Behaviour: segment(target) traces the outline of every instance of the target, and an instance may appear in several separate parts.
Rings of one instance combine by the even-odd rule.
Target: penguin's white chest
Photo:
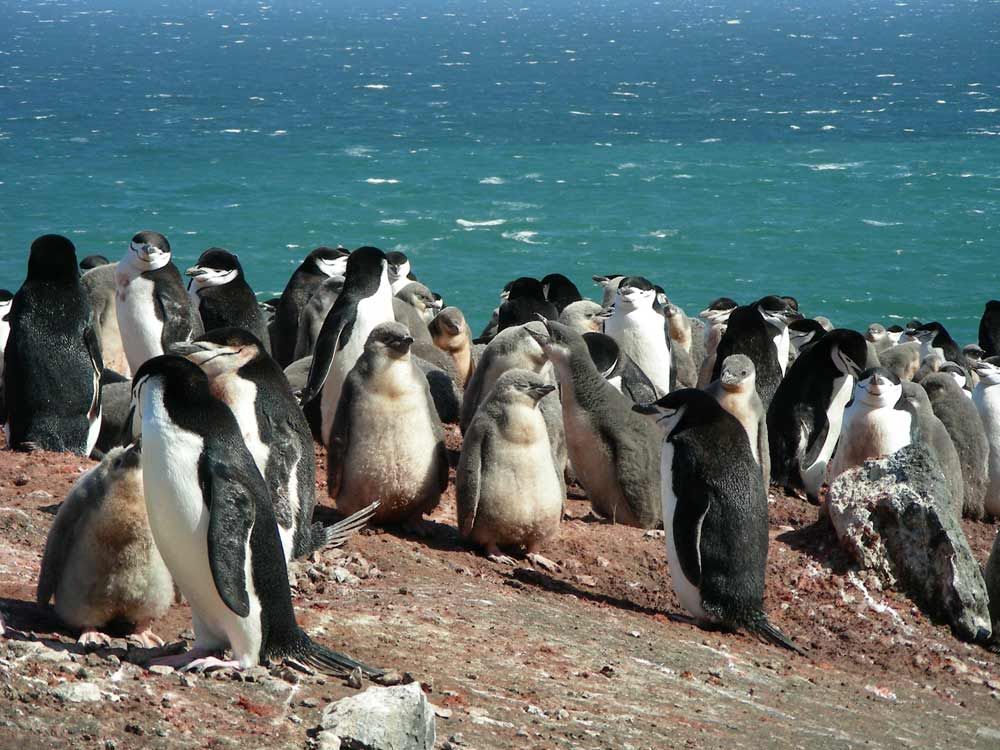
[[[833,382],[832,397],[826,409],[827,433],[815,459],[809,466],[800,467],[801,477],[806,491],[813,496],[817,495],[824,479],[826,469],[841,434],[845,407],[853,392],[854,384],[853,376],[843,375]],[[799,448],[799,455],[803,456],[808,446],[808,436],[806,426],[800,428],[802,437]]]
[[[606,333],[614,338],[622,349],[644,373],[662,395],[669,393],[671,354],[667,344],[664,326],[664,319],[652,309],[640,309],[624,314],[615,314],[607,322],[605,326]]]
[[[987,436],[989,447],[988,471],[989,477],[989,486],[985,501],[985,508],[988,513],[995,515],[1000,514],[1000,386],[990,386],[981,382],[975,389],[973,393],[973,401],[979,413]]]
[[[700,591],[697,584],[686,577],[681,567],[678,549],[679,545],[700,545],[700,532],[701,524],[698,525],[699,532],[694,539],[678,539],[674,529],[674,519],[678,504],[678,497],[673,485],[672,470],[674,455],[674,446],[668,441],[664,441],[661,454],[661,496],[667,556],[672,584],[680,604],[697,619],[707,619],[707,614],[702,606]],[[700,565],[700,550],[696,554]]]
[[[773,343],[775,347],[777,359],[783,376],[785,374],[788,364],[790,349],[790,336],[788,326],[781,326],[781,330],[777,335],[773,337]]]
[[[123,346],[130,369],[134,372],[148,359],[163,354],[162,345],[162,333],[165,321],[158,319],[154,295],[154,282],[141,276],[129,278],[120,274],[117,280],[116,309]]]

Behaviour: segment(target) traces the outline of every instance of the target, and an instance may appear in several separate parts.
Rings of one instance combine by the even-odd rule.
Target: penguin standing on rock
[[[269,490],[286,561],[307,556],[328,546],[340,546],[358,529],[363,527],[375,508],[370,508],[335,525],[325,528],[319,523],[312,523],[315,500],[315,457],[310,429],[281,369],[265,351],[261,342],[249,332],[238,328],[219,328],[208,332],[194,341],[171,345],[172,353],[184,355],[208,375],[211,393],[230,408],[237,420],[245,442]]]
[[[316,290],[326,279],[337,276],[342,277],[346,270],[348,251],[342,248],[331,248],[323,246],[315,249],[306,257],[289,279],[276,307],[272,331],[272,349],[274,358],[283,369],[295,361],[295,349],[298,338],[299,319],[306,305]]]
[[[171,260],[171,247],[166,238],[157,232],[143,231],[133,237],[123,258],[116,266],[116,311],[124,349],[131,372],[135,373],[144,361],[168,351],[170,344],[191,339],[203,332],[200,319],[191,303],[178,270]]]
[[[333,423],[344,382],[363,351],[371,331],[379,324],[394,321],[391,286],[388,277],[388,265],[385,254],[376,247],[363,247],[352,252],[348,258],[343,290],[334,303],[324,322],[318,338],[307,384],[300,398],[304,406],[316,397],[320,397],[321,429],[325,444],[329,447],[329,433]]]
[[[82,644],[109,644],[111,638],[100,630],[116,619],[135,625],[135,639],[143,647],[163,646],[163,641],[149,630],[149,624],[166,613],[174,597],[172,579],[154,542],[148,521],[143,489],[140,450],[138,445],[112,449],[101,462],[77,480],[63,502],[49,531],[43,556],[36,598],[44,606],[55,596],[55,612],[64,623],[83,631],[78,640]]]
[[[654,385],[660,397],[670,391],[671,355],[670,339],[665,330],[665,318],[654,309],[657,293],[653,285],[643,277],[633,276],[622,279],[617,289],[614,310],[604,324],[604,333],[615,339],[621,349],[638,366]]]
[[[635,411],[655,417],[663,435],[660,465],[662,510],[671,580],[679,601],[699,625],[732,629],[743,628],[772,644],[802,653],[766,616],[763,606],[764,582],[769,539],[767,498],[759,467],[754,460],[743,426],[709,394],[693,389],[681,389],[651,405],[633,407]]]
[[[545,330],[528,329],[553,364],[559,383],[567,446],[572,466],[596,513],[614,522],[652,529],[661,519],[658,461],[655,428],[646,420],[631,411],[632,403],[603,378],[592,360],[583,337],[575,331],[555,321],[545,321]]]
[[[456,476],[456,494],[458,525],[462,535],[483,547],[490,560],[514,565],[514,560],[501,553],[501,546],[523,546],[530,561],[552,570],[557,566],[539,554],[540,548],[558,533],[565,499],[565,488],[562,469],[557,466],[548,437],[545,421],[538,407],[539,401],[556,388],[532,371],[515,369],[502,374],[478,411],[465,437]]]
[[[371,520],[379,524],[406,522],[416,524],[437,506],[448,483],[448,462],[442,425],[431,397],[427,380],[411,359],[410,352],[413,339],[402,324],[390,322],[378,325],[370,334],[363,353],[345,381],[329,439],[328,472],[328,491],[342,513],[355,513],[376,500],[381,504]]]
[[[162,356],[146,362],[135,374],[133,389],[136,417],[141,422],[143,478],[148,516],[154,540],[180,592],[190,604],[196,643],[186,654],[158,658],[152,662],[194,671],[224,667],[244,669],[282,659],[299,661],[328,674],[345,675],[357,667],[372,675],[380,672],[313,642],[295,623],[284,555],[268,488],[242,438],[240,427],[229,408],[211,395],[207,376],[194,364],[179,356]],[[232,661],[222,661],[217,656],[228,647],[232,652]]]
[[[40,449],[90,455],[97,441],[102,421],[100,383],[103,362],[90,305],[80,280],[74,247],[71,241],[59,235],[45,235],[32,242],[25,281],[13,299],[7,318],[10,330],[4,351],[3,386],[6,414],[4,420],[7,445],[16,450]]]
[[[221,248],[212,247],[203,252],[194,266],[187,269],[185,273],[191,278],[189,293],[193,306],[200,315],[205,332],[218,328],[237,327],[250,332],[269,347],[269,335],[254,292],[246,281],[242,267],[237,256]]]

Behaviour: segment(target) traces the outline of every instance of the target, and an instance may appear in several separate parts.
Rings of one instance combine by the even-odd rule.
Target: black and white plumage
[[[245,668],[282,659],[296,659],[329,674],[345,674],[358,667],[372,674],[378,671],[314,643],[297,625],[293,611],[284,556],[268,488],[242,438],[240,427],[229,408],[211,395],[207,375],[183,357],[167,355],[150,360],[136,373],[133,390],[137,422],[141,424],[143,478],[148,516],[153,537],[176,584],[191,606],[196,643],[189,653],[153,661],[189,669],[223,666]],[[234,660],[221,663],[215,655],[229,647]]]
[[[304,557],[327,546],[341,546],[357,529],[362,528],[375,508],[369,508],[329,528],[312,522],[315,499],[315,457],[310,429],[281,368],[264,350],[261,342],[249,332],[238,328],[213,329],[194,341],[172,345],[171,352],[185,356],[208,375],[211,393],[230,408],[238,422],[245,442],[269,490],[286,561]]]
[[[352,252],[348,258],[343,289],[327,315],[317,340],[307,385],[301,395],[301,402],[304,406],[316,397],[320,397],[321,429],[325,444],[329,445],[329,433],[334,421],[343,383],[360,356],[371,332],[378,324],[394,321],[391,286],[388,277],[388,265],[385,254],[376,247],[362,247]]]
[[[4,363],[4,353],[9,336],[10,330],[10,325],[9,314],[12,306],[13,298],[13,293],[6,289],[0,289],[0,385],[2,385],[2,379]]]
[[[116,311],[123,346],[132,374],[148,359],[166,352],[171,344],[191,339],[203,332],[200,318],[190,301],[179,271],[171,260],[171,247],[166,237],[157,232],[141,231],[133,237],[123,257],[116,266]]]
[[[288,367],[296,358],[295,353],[299,335],[298,330],[300,318],[306,305],[318,287],[326,280],[332,277],[342,277],[345,273],[348,254],[346,249],[321,246],[310,252],[291,276],[276,306],[272,329],[272,352],[275,359],[282,368]],[[307,354],[311,354],[311,347]]]
[[[411,270],[411,264],[407,256],[403,253],[399,251],[391,251],[385,254],[388,265],[388,276],[392,289],[393,296],[397,294],[408,284],[417,280]]]
[[[513,281],[505,287],[506,297],[498,309],[498,321],[497,332],[516,326],[535,321],[539,314],[547,319],[559,319],[559,310],[554,304],[546,299],[542,283],[537,279],[529,277],[522,277]]]
[[[765,571],[768,548],[768,509],[766,492],[743,426],[710,395],[694,389],[681,389],[648,406],[635,406],[636,411],[655,417],[663,435],[660,466],[662,506],[670,577],[680,603],[701,625],[744,628],[771,643],[801,653],[785,635],[768,621],[763,604]]]
[[[199,312],[205,332],[220,328],[235,327],[249,331],[261,341],[269,351],[269,334],[255,294],[246,280],[242,267],[237,256],[224,249],[213,247],[204,251],[195,265],[187,269],[185,273],[190,279],[189,293],[193,307]]]
[[[985,514],[995,517],[1000,517],[1000,356],[990,356],[973,365],[980,380],[973,393],[973,402],[976,407],[983,425],[989,447],[988,472],[988,487],[984,501]]]
[[[826,471],[839,439],[845,409],[853,394],[855,379],[862,369],[867,353],[866,341],[858,332],[836,328],[801,352],[778,387],[767,413],[768,438],[771,457],[771,480],[789,489],[804,491],[812,501],[817,502]]]
[[[560,315],[568,305],[582,300],[583,298],[575,284],[563,274],[553,273],[547,275],[541,279],[544,297],[555,306]]]
[[[103,369],[102,356],[87,295],[80,281],[74,245],[67,238],[57,235],[45,235],[32,242],[26,279],[14,297],[6,317],[10,327],[4,351],[3,386],[6,413],[3,417],[8,446],[18,450],[43,449],[89,455],[97,441],[101,424],[100,376]]]
[[[603,333],[590,332],[582,334],[593,362],[598,370],[605,379],[634,403],[647,404],[655,401],[658,397],[657,391],[645,373],[622,351],[615,339]]]
[[[985,305],[984,311],[980,321],[978,333],[978,343],[984,353],[984,358],[1000,355],[1000,300],[989,300]]]
[[[965,366],[965,359],[961,349],[946,330],[943,325],[935,321],[912,328],[905,331],[909,336],[920,343],[920,356],[921,360],[931,354],[936,354],[946,361]]]

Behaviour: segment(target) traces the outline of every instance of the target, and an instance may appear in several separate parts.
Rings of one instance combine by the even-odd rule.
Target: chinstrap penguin
[[[198,311],[205,331],[231,327],[241,328],[254,334],[269,352],[270,338],[254,292],[247,282],[241,265],[237,256],[224,249],[212,247],[204,251],[195,265],[187,269],[185,273],[190,279],[189,293],[193,307]]]
[[[657,291],[648,280],[642,277],[631,276],[622,279],[617,289],[613,312],[604,322],[603,332],[615,339],[619,346],[649,379],[656,389],[658,397],[670,392],[671,354],[670,340],[665,330],[665,318],[653,309]]]
[[[988,473],[989,477],[988,487],[984,500],[984,510],[987,515],[1000,518],[1000,356],[992,356],[973,365],[980,380],[973,394],[973,402],[976,407],[983,425],[989,447]]]

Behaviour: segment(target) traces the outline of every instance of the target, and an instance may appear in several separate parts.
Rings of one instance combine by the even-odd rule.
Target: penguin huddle
[[[663,526],[671,583],[681,605],[700,626],[747,630],[775,646],[801,651],[764,613],[764,578],[768,549],[768,486],[772,483],[819,503],[826,484],[851,467],[920,440],[929,446],[957,500],[953,511],[975,519],[1000,515],[1000,301],[987,302],[978,345],[961,349],[940,323],[913,322],[898,332],[873,323],[864,334],[803,316],[794,297],[771,295],[743,304],[721,296],[691,319],[649,278],[619,274],[593,276],[603,299],[591,302],[562,274],[514,279],[504,287],[492,320],[475,340],[465,315],[418,280],[407,255],[371,247],[314,249],[291,276],[280,298],[259,304],[235,253],[211,247],[181,277],[166,236],[147,230],[135,234],[116,265],[91,255],[81,278],[71,241],[49,234],[32,243],[25,282],[15,295],[0,291],[0,403],[8,448],[70,451],[102,460],[71,489],[49,534],[37,595],[87,642],[99,643],[110,620],[130,620],[144,646],[160,642],[149,628],[178,592],[190,602],[196,642],[190,651],[160,661],[185,669],[238,668],[286,660],[331,674],[382,672],[312,641],[295,623],[286,564],[347,540],[366,524],[418,531],[449,488],[449,468],[455,467],[456,526],[462,538],[499,565],[515,565],[517,555],[554,572],[560,566],[542,555],[559,532],[568,484],[580,486],[598,520],[650,529]],[[312,520],[317,499],[314,440],[327,450],[327,491],[344,520],[328,528]],[[456,460],[445,447],[446,424],[456,424],[464,437]],[[94,540],[127,521],[129,532],[103,548]]]

